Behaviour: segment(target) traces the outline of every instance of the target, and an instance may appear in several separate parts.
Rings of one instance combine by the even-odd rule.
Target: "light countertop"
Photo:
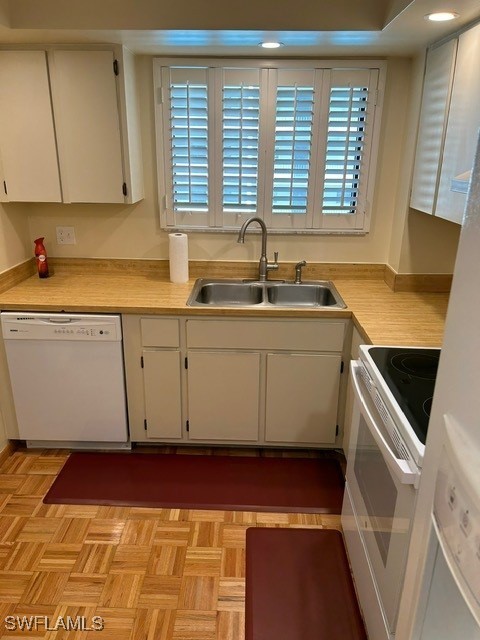
[[[441,346],[449,294],[443,293],[393,292],[381,278],[331,278],[348,307],[344,310],[314,309],[247,308],[187,307],[186,302],[194,283],[195,279],[186,284],[171,284],[165,274],[145,273],[80,273],[60,270],[48,279],[39,279],[36,275],[28,278],[0,294],[0,310],[13,310],[148,314],[163,315],[226,316],[245,317],[299,317],[309,318],[332,317],[351,317],[364,338],[374,344],[425,346]]]

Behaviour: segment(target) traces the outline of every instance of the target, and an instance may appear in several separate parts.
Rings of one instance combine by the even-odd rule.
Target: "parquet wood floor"
[[[340,516],[323,515],[63,505],[46,505],[41,501],[68,457],[68,452],[20,450],[13,453],[0,468],[0,639],[28,638],[57,640],[244,640],[245,542],[246,529],[252,526],[340,528]],[[102,616],[105,630],[47,630],[41,626],[34,631],[8,630],[4,622],[6,616],[47,616],[51,627],[62,616],[85,616],[89,622],[93,616]],[[195,453],[260,455],[258,451],[212,450],[195,449]],[[305,455],[305,452],[271,452],[262,455]],[[177,453],[193,453],[192,448]],[[174,452],[171,448],[163,448],[163,452]]]

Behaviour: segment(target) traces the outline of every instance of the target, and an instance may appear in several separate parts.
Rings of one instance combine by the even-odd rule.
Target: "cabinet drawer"
[[[149,347],[179,347],[179,329],[178,320],[170,319],[142,318],[140,322],[141,326],[141,334],[142,346]]]
[[[309,320],[256,321],[234,320],[187,320],[187,343],[189,348],[250,349],[268,350],[323,351],[330,351],[341,352],[343,347],[345,323],[341,321],[336,322]]]

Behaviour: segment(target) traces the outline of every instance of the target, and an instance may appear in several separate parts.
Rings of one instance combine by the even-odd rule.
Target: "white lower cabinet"
[[[181,357],[178,350],[144,350],[142,355],[143,361],[143,375],[145,406],[145,417],[149,438],[182,438],[181,384]]]
[[[260,364],[260,354],[247,352],[202,351],[188,351],[188,430],[190,440],[219,440],[257,442],[259,438]]]
[[[184,424],[183,395],[182,391],[184,367],[183,355],[180,348],[180,320],[172,318],[143,317],[139,315],[122,315],[123,341],[130,437],[133,442],[153,442],[157,441],[172,442],[182,441],[185,433]]]
[[[286,442],[291,443],[303,443],[334,444],[336,436],[339,389],[341,370],[341,354],[268,353],[267,358],[265,441],[272,443]]]
[[[132,442],[152,442],[256,445],[273,446],[339,446],[339,436],[337,432],[339,395],[343,379],[341,374],[344,338],[348,320],[338,319],[291,319],[169,318],[124,315],[123,319],[124,341],[130,431]]]

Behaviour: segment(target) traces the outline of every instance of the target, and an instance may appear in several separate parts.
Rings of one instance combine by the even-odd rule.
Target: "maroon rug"
[[[261,511],[332,513],[339,514],[341,510],[344,482],[338,462],[331,459],[209,456],[201,455],[175,455],[132,453],[79,453],[71,454],[43,501],[48,503],[114,505],[153,507]]]
[[[366,635],[357,602],[341,533],[336,530],[248,528],[246,541],[246,640],[366,640]]]

